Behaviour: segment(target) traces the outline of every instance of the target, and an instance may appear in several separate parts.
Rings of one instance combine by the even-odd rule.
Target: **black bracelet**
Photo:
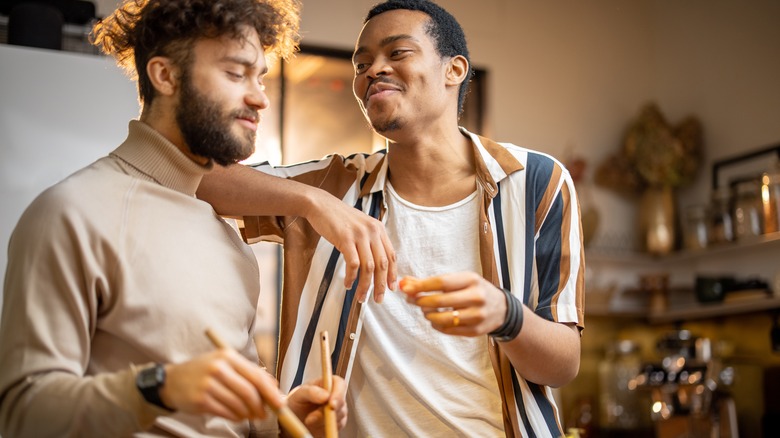
[[[520,332],[523,324],[523,304],[509,291],[505,289],[502,289],[505,295],[507,306],[507,312],[505,322],[495,330],[489,333],[489,335],[499,342],[505,342],[510,341],[516,338]]]

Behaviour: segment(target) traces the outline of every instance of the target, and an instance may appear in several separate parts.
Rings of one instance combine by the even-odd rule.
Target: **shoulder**
[[[123,174],[111,171],[110,164],[103,158],[89,166],[85,167],[45,190],[35,198],[22,214],[16,228],[29,228],[39,235],[52,234],[64,232],[80,223],[106,223],[111,209],[111,203],[123,202],[123,194],[129,190],[133,183],[133,179]]]

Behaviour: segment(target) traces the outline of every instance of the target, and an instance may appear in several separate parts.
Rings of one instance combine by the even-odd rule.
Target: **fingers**
[[[383,229],[381,233],[381,242],[386,256],[385,265],[385,274],[381,276],[387,280],[387,287],[392,290],[395,290],[397,278],[396,255],[395,251],[387,235]],[[384,293],[384,287],[381,292]]]
[[[356,297],[361,302],[365,302],[369,290],[373,281],[374,291],[374,298],[376,302],[381,303],[388,284],[394,285],[396,280],[396,256],[391,243],[385,232],[383,225],[378,221],[359,212],[355,212],[360,215],[361,225],[351,228],[354,235],[348,240],[353,243],[347,246],[342,252],[346,263],[345,278],[345,288],[351,288],[357,278]]]
[[[265,404],[277,408],[284,404],[275,379],[256,365],[236,352],[228,349],[220,349],[184,363],[166,366],[167,375],[166,384],[163,388],[165,400],[171,402],[170,406],[180,411],[197,414],[212,414],[236,421],[244,419],[266,418]]]
[[[506,316],[506,300],[504,292],[474,272],[460,272],[462,273],[447,274],[420,279],[412,277],[403,277],[399,283],[401,290],[407,294],[407,302],[419,306],[425,317],[436,330],[450,335],[473,336],[488,333],[503,323]]]
[[[253,392],[258,398],[262,398],[261,403],[267,404],[273,409],[277,410],[284,405],[284,399],[280,393],[277,380],[266,371],[255,364],[247,360],[243,356],[239,356],[239,359],[233,363],[235,369],[245,380],[251,383]],[[263,410],[263,418],[264,418],[265,413]]]
[[[444,285],[442,277],[438,276],[421,279],[406,276],[399,281],[399,288],[405,293],[412,295],[422,292],[433,291],[442,291]]]
[[[371,243],[366,239],[361,239],[357,243],[361,266],[358,280],[358,284],[356,292],[359,302],[365,302],[365,301],[369,287],[374,276],[374,270],[376,265]]]
[[[212,389],[212,396],[229,409],[239,418],[265,418],[266,415],[261,397],[255,382],[261,380],[248,378],[252,371],[242,370],[244,364],[232,356],[228,365],[219,367],[216,376],[217,380]],[[262,382],[263,388],[268,382]]]
[[[400,289],[409,295],[414,295],[423,292],[432,292],[436,291],[447,292],[456,291],[473,286],[484,280],[481,276],[473,272],[459,272],[429,277],[421,279],[412,277],[403,277],[399,283]]]
[[[348,410],[346,400],[346,392],[347,388],[344,379],[338,376],[333,376],[333,385],[330,398],[328,402],[336,413],[339,429],[342,429],[346,424]]]
[[[336,415],[336,422],[339,430],[346,426],[348,411],[346,400],[346,385],[344,379],[338,376],[332,376],[332,389],[329,393],[322,386],[322,379],[315,379],[299,386],[290,393],[287,400],[289,406],[298,417],[302,419],[305,425],[317,436],[324,432],[325,422],[322,407],[327,404],[332,407]]]

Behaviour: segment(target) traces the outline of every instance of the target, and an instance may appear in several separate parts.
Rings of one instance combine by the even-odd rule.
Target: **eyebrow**
[[[255,63],[247,58],[239,56],[228,55],[221,58],[219,62],[224,62],[242,65],[243,66],[249,69],[255,69]],[[262,74],[267,74],[268,70],[267,64],[261,71]]]
[[[406,40],[419,41],[414,36],[406,34],[401,34],[397,35],[388,36],[380,41],[380,47],[383,47],[394,42],[401,40]],[[355,51],[353,55],[353,60],[357,56],[367,51],[367,48],[364,46],[359,46]]]

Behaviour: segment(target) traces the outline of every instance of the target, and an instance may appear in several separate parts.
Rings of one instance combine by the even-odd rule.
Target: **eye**
[[[242,74],[230,71],[226,71],[227,75],[232,79],[237,80],[241,80],[245,77]]]

